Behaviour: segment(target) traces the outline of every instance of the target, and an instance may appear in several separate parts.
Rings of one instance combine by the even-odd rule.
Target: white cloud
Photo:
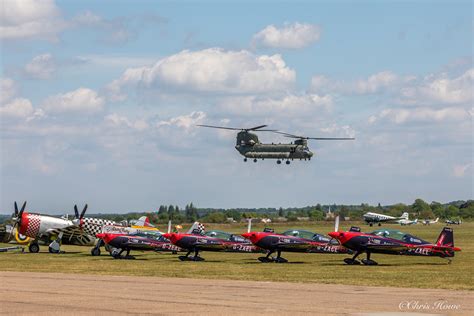
[[[195,128],[197,124],[202,124],[204,119],[206,118],[206,114],[204,112],[200,111],[194,111],[189,114],[175,117],[168,120],[164,120],[160,121],[155,125],[158,127],[169,126],[173,126],[185,129],[186,130],[194,129]]]
[[[274,91],[285,91],[293,86],[296,76],[295,71],[287,67],[284,61],[280,55],[255,55],[247,51],[228,51],[218,48],[210,48],[199,51],[190,51],[186,50],[162,59],[151,67],[130,68],[126,70],[120,78],[110,83],[107,88],[113,99],[122,100],[125,96],[121,88],[130,85],[139,85],[164,91],[230,93],[238,94],[255,93],[264,93]]]
[[[426,76],[419,84],[407,86],[402,89],[402,97],[408,102],[421,104],[431,102],[436,102],[446,104],[460,104],[472,102],[474,90],[474,67],[466,71],[458,77],[451,78],[445,73],[438,75],[432,75]]]
[[[296,116],[306,115],[313,111],[326,112],[330,110],[333,104],[332,96],[328,95],[320,96],[316,94],[304,94],[300,95],[294,94],[288,94],[278,98],[273,97],[257,96],[231,97],[227,98],[221,103],[221,108],[234,114],[245,116],[260,115],[275,115],[284,116],[291,115],[291,116],[298,115]]]
[[[450,107],[439,109],[435,109],[424,107],[417,108],[405,108],[397,109],[395,108],[383,110],[377,117],[371,116],[368,121],[373,124],[376,120],[385,119],[397,124],[401,124],[413,122],[442,122],[447,121],[456,122],[468,120],[472,120],[472,116],[466,109],[458,107]]]
[[[390,88],[393,86],[398,84],[399,78],[397,75],[390,71],[382,71],[369,76],[367,78],[350,81],[338,80],[331,79],[322,75],[313,76],[311,80],[311,91],[337,92],[344,94],[361,94],[361,95],[378,93]]]
[[[321,32],[319,26],[305,23],[300,23],[297,22],[293,23],[286,23],[281,27],[279,28],[273,25],[268,26],[253,36],[253,42],[255,45],[275,48],[285,48],[296,49],[305,47],[319,40]]]
[[[468,171],[471,169],[472,165],[472,163],[467,163],[469,164],[459,165],[454,165],[453,170],[453,175],[458,178],[461,178],[465,176],[467,171]]]
[[[105,102],[103,98],[98,95],[96,91],[86,88],[79,88],[79,89],[62,94],[58,94],[50,97],[43,101],[42,106],[43,109],[48,112],[57,113],[76,112],[91,113],[100,111],[103,109]]]
[[[17,95],[18,89],[17,85],[16,85],[15,81],[9,78],[0,78],[0,103],[2,103],[6,102],[11,99],[16,95]]]
[[[33,107],[31,103],[28,99],[22,98],[15,98],[10,102],[0,107],[0,116],[10,117],[17,118],[25,118],[32,114],[33,114]]]
[[[56,63],[53,57],[50,53],[46,53],[35,57],[25,66],[24,71],[26,75],[32,78],[41,79],[50,79],[56,70]]]
[[[5,39],[39,38],[57,41],[57,34],[66,27],[66,23],[62,18],[59,10],[53,0],[44,0],[40,1],[30,0],[23,0],[19,1],[2,1],[2,6],[0,24],[0,38]]]
[[[141,131],[145,130],[149,128],[149,125],[145,120],[141,119],[133,121],[133,122],[128,118],[126,116],[120,115],[116,113],[114,113],[107,115],[104,119],[104,120],[108,125],[116,127],[126,127],[135,129],[139,131]]]

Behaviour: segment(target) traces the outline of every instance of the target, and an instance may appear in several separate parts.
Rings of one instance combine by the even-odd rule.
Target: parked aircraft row
[[[171,221],[166,233],[161,232],[144,217],[134,222],[132,227],[122,225],[112,221],[85,217],[87,205],[80,211],[74,206],[75,217],[71,220],[33,213],[25,211],[26,201],[19,210],[15,201],[14,224],[10,237],[15,229],[26,238],[30,238],[29,248],[30,252],[39,252],[38,240],[47,237],[54,237],[48,248],[51,253],[59,253],[62,238],[66,235],[69,240],[89,238],[98,241],[91,251],[91,255],[100,255],[100,249],[104,244],[112,256],[117,259],[132,259],[131,250],[185,252],[187,253],[178,257],[181,261],[201,261],[205,260],[198,254],[208,251],[228,252],[261,253],[267,255],[257,258],[262,262],[274,262],[283,263],[288,261],[281,256],[282,252],[349,254],[355,253],[353,257],[344,259],[345,264],[361,264],[355,259],[365,251],[368,257],[361,262],[369,266],[378,264],[370,258],[372,253],[378,253],[404,255],[435,256],[450,259],[460,248],[454,247],[453,229],[447,227],[443,229],[436,243],[430,243],[419,238],[396,230],[380,229],[370,233],[364,233],[357,227],[351,227],[349,232],[339,232],[339,216],[336,219],[334,232],[325,235],[304,230],[288,230],[282,233],[277,233],[267,228],[262,232],[251,231],[251,223],[250,219],[247,232],[239,235],[215,230],[206,232],[204,225],[197,222],[185,233],[171,230]],[[406,219],[405,213],[401,219]],[[271,256],[276,253],[276,257]]]
[[[383,214],[376,213],[372,212],[368,212],[362,215],[364,220],[371,228],[374,224],[378,224],[380,227],[382,223],[388,223],[399,224],[403,226],[417,224],[419,219],[409,220],[409,213],[405,212],[399,217],[395,217]],[[439,217],[434,220],[426,219],[420,222],[424,225],[429,225],[434,224],[439,222]],[[460,221],[446,220],[446,224],[460,224]]]

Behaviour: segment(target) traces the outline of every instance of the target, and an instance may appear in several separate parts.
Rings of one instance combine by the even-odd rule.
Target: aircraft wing
[[[87,234],[76,225],[72,225],[64,228],[60,228],[52,229],[47,230],[45,234],[50,235],[56,236],[62,232],[63,234],[62,241],[73,244],[86,245],[93,244],[96,238]]]

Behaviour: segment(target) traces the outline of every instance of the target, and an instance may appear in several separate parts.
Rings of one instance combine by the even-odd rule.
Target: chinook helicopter
[[[271,129],[262,129],[268,125],[262,125],[250,128],[239,128],[218,126],[206,125],[198,125],[196,126],[204,127],[240,131],[237,133],[235,149],[244,157],[244,163],[250,158],[255,162],[259,159],[277,159],[277,164],[281,164],[282,160],[286,160],[286,165],[290,164],[290,160],[298,159],[301,160],[310,160],[314,153],[309,150],[307,143],[308,140],[353,140],[356,138],[332,138],[312,137],[300,136]],[[267,131],[281,134],[285,137],[296,139],[293,143],[265,144],[260,142],[258,136],[254,132],[258,131]]]

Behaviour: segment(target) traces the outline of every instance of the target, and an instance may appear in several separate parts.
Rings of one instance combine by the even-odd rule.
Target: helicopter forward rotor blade
[[[220,129],[235,130],[243,130],[240,128],[225,127],[219,126],[203,125],[195,125],[198,126],[202,127],[215,128]]]
[[[231,130],[244,131],[270,131],[275,132],[278,130],[266,129],[261,129],[263,128],[267,126],[268,125],[262,125],[250,128],[242,128],[226,127],[220,126],[204,125],[198,124],[200,125],[196,125],[196,126],[212,128],[221,129]]]

